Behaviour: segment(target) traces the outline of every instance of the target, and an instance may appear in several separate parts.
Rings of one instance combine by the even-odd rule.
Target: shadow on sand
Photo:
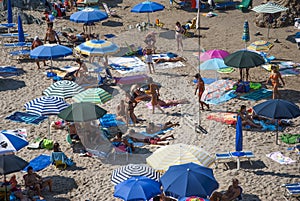
[[[26,85],[24,81],[15,80],[10,78],[6,79],[0,79],[0,91],[15,90],[25,87]]]

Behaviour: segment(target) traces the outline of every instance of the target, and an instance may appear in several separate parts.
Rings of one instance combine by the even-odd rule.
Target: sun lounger
[[[18,42],[16,43],[8,43],[4,44],[4,47],[12,48],[17,47],[31,47],[32,43],[30,42]]]
[[[285,187],[284,198],[288,201],[289,201],[294,197],[300,197],[300,182],[297,183],[285,184],[282,186]]]
[[[221,162],[225,164],[225,165],[228,170],[228,165],[226,163],[235,159],[247,159],[250,163],[252,166],[252,162],[251,159],[255,157],[254,153],[251,151],[244,151],[242,155],[237,156],[236,152],[232,152],[216,153],[215,156],[215,164],[216,168],[218,168],[218,164]]]
[[[298,49],[300,49],[300,32],[297,32],[295,35],[295,40],[297,44]]]
[[[229,8],[235,8],[236,4],[236,2],[230,1],[229,2],[217,3],[216,2],[215,9],[217,10],[221,10]]]
[[[103,2],[104,3],[102,3],[105,10],[108,16],[115,17],[120,17],[116,12],[116,10],[111,10],[110,7],[109,8],[107,4]]]

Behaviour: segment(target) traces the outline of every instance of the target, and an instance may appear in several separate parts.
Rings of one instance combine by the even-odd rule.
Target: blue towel
[[[63,152],[52,152],[50,159],[52,164],[54,164],[54,161],[62,161],[62,163],[64,163],[68,166],[72,166],[74,163],[71,159],[66,156]]]
[[[113,127],[118,126],[125,125],[126,123],[122,121],[117,120],[116,118],[116,114],[106,114],[101,118],[99,119],[101,126],[105,128]]]
[[[15,56],[30,55],[30,50],[16,50],[18,51],[13,51],[9,53],[13,56]]]
[[[44,121],[47,117],[43,116],[32,115],[32,114],[21,112],[16,112],[11,115],[5,118],[6,119],[17,122],[22,122],[28,124],[33,124],[37,125]]]
[[[27,169],[30,165],[32,167],[35,172],[39,171],[45,168],[51,164],[50,156],[45,154],[42,154],[38,156],[30,161],[28,166],[26,166],[23,170],[23,171],[27,171]]]
[[[264,98],[266,98],[272,95],[272,90],[266,89],[261,89],[254,91],[244,95],[240,97],[242,99],[256,101],[260,100]]]
[[[218,98],[212,99],[208,101],[206,101],[206,103],[215,105],[223,103],[229,101],[231,99],[236,97],[238,95],[234,94],[235,91],[233,90],[231,90],[227,92],[220,97]]]

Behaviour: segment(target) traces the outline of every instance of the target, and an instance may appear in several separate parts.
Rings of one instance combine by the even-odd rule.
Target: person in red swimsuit
[[[277,66],[273,65],[271,68],[271,73],[266,83],[267,83],[271,80],[273,88],[273,99],[280,98],[280,95],[278,89],[280,83],[279,82],[280,79],[284,87],[285,83],[284,80],[283,80],[281,75],[279,71],[277,70]]]
[[[205,87],[204,82],[200,74],[198,73],[194,76],[197,80],[197,85],[195,91],[195,95],[197,94],[197,90],[198,90],[198,94],[199,102],[201,106],[202,110],[204,110],[204,105],[206,106],[208,110],[210,110],[209,105],[202,101],[201,98],[205,90]]]

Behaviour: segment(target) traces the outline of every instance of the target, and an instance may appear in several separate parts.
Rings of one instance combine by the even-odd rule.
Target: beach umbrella
[[[224,61],[225,65],[232,67],[241,68],[249,68],[259,66],[265,63],[265,62],[264,58],[260,55],[254,52],[249,51],[245,50],[241,50],[237,51],[224,58]]]
[[[101,88],[90,88],[76,95],[72,98],[75,102],[89,102],[97,104],[103,104],[107,102],[112,99],[112,95],[108,93],[108,92]]]
[[[157,195],[161,194],[160,186],[161,186],[159,182],[153,180],[143,176],[139,176],[137,177],[132,177],[129,179],[122,182],[115,186],[114,197],[120,198],[126,201],[141,200],[147,201],[148,200],[156,196]]]
[[[84,89],[76,83],[72,81],[66,80],[62,80],[54,83],[45,90],[43,92],[44,95],[49,96],[54,96],[64,98],[68,98],[72,97],[77,94],[83,91],[84,91]]]
[[[0,27],[4,27],[8,29],[8,33],[10,33],[10,28],[17,26],[15,25],[17,24],[13,23],[13,18],[12,11],[11,0],[7,0],[7,23],[4,24],[0,24]]]
[[[200,148],[193,145],[189,145],[180,143],[178,144],[174,144],[159,148],[153,154],[149,156],[146,160],[149,165],[156,170],[161,171],[166,171],[170,166],[174,165],[183,164],[191,162],[204,166],[208,167],[214,162],[214,158],[209,155],[206,151]]]
[[[63,110],[57,116],[69,122],[83,122],[95,120],[99,119],[107,113],[107,111],[96,105],[92,103],[86,102],[82,102],[78,103],[74,103],[69,106]]]
[[[100,56],[112,54],[117,52],[118,50],[119,52],[119,47],[115,44],[109,41],[105,40],[89,40],[91,41],[87,41],[75,47],[75,50],[82,54],[90,56]]]
[[[295,104],[289,101],[280,99],[271,99],[254,106],[253,109],[256,114],[262,116],[278,120],[281,119],[292,119],[300,116],[300,111],[299,107]],[[277,144],[278,142],[278,124],[277,122],[276,143]]]
[[[165,6],[161,4],[147,0],[147,1],[142,2],[134,6],[131,10],[131,12],[140,13],[148,13],[148,26],[150,23],[150,16],[149,14],[153,12],[164,10]]]
[[[248,22],[246,19],[244,23],[244,28],[242,37],[242,41],[246,42],[245,43],[245,48],[247,43],[249,41],[250,41],[249,26]]]
[[[108,17],[107,13],[99,10],[97,10],[90,8],[85,8],[84,10],[78,11],[74,13],[70,16],[70,20],[77,23],[89,23],[98,22],[107,19]]]
[[[28,162],[27,162],[21,158],[13,154],[2,154],[4,155],[0,155],[0,174],[4,176],[4,182],[6,179],[6,175],[12,173],[17,172],[24,169],[28,164]],[[7,200],[7,185],[5,185],[5,196],[4,200]]]
[[[25,42],[25,38],[22,24],[21,16],[19,14],[18,16],[18,38],[19,42]]]
[[[244,153],[242,152],[243,148],[243,142],[242,125],[242,120],[240,116],[237,116],[236,129],[236,137],[235,148],[235,152],[234,152],[231,154],[237,157],[237,169],[241,168],[240,167],[240,162],[239,157],[244,156]]]
[[[149,166],[145,164],[129,164],[124,166],[123,166],[114,170],[113,170],[111,178],[112,183],[116,185],[134,176],[144,176],[151,179],[158,181],[159,181],[159,173]]]
[[[219,58],[217,59],[222,59],[229,55],[229,52],[228,52],[224,50],[218,49],[214,49],[212,50],[208,50],[204,52],[201,52],[200,55],[200,61],[206,61],[212,59]],[[199,53],[197,52],[196,56],[199,56]]]
[[[229,66],[226,66],[223,59],[215,58],[213,59],[211,59],[206,61],[199,66],[200,70],[216,70],[216,71],[222,68],[226,68]]]
[[[73,54],[73,50],[70,48],[62,45],[54,44],[45,44],[40,46],[39,46],[30,51],[30,57],[34,59],[50,59],[51,61],[51,68],[52,66],[52,60],[56,58],[64,57]]]
[[[257,40],[259,41],[256,41],[250,44],[247,48],[247,50],[258,51],[269,51],[274,45],[270,42],[262,40]]]
[[[280,12],[284,12],[288,10],[289,9],[285,7],[273,2],[267,2],[267,3],[257,6],[255,6],[252,10],[258,13],[262,13],[269,14],[271,18],[271,13],[272,14]],[[269,39],[269,37],[270,23],[269,24],[268,29],[268,33],[267,35]]]
[[[0,154],[5,153],[3,152],[17,151],[21,149],[29,144],[27,140],[25,135],[21,134],[23,133],[18,131],[20,130],[2,130],[0,133]]]
[[[219,185],[214,176],[212,169],[193,163],[186,163],[188,164],[175,165],[170,167],[163,175],[160,180],[162,184],[165,194],[176,198],[183,197],[196,196],[203,197],[207,197],[211,195],[213,191],[217,189]]]

